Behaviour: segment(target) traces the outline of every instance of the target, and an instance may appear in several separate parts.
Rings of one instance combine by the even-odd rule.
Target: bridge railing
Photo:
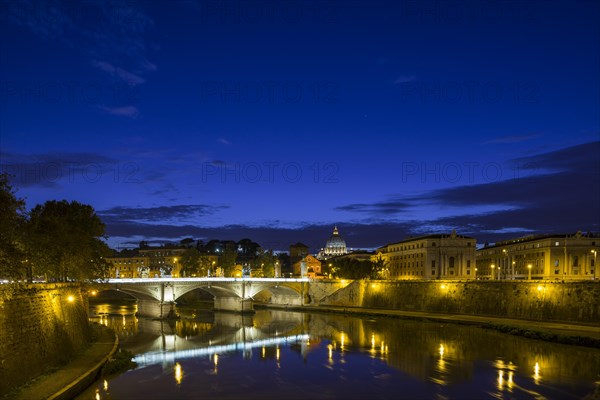
[[[108,279],[108,283],[183,283],[188,282],[188,283],[211,282],[267,282],[274,283],[272,282],[290,283],[307,282],[312,281],[308,278],[248,278],[207,277],[203,278],[112,278]]]

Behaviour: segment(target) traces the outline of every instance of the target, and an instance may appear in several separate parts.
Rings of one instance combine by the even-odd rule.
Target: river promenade
[[[47,399],[58,400],[72,398],[92,384],[98,377],[102,366],[116,350],[118,346],[118,342],[111,331],[104,329],[101,337],[71,362],[55,371],[44,375],[26,384],[2,399],[26,400]],[[291,307],[267,305],[262,306],[266,308],[283,309],[294,311],[338,313],[376,317],[387,317],[434,321],[442,323],[453,323],[475,325],[485,327],[490,326],[501,326],[530,331],[551,333],[565,337],[582,338],[600,342],[600,326],[596,325],[536,321],[483,316],[402,311],[386,309],[328,306],[313,306]]]
[[[103,327],[97,340],[75,357],[72,361],[52,372],[43,375],[14,390],[1,399],[22,400],[62,400],[71,399],[91,385],[99,376],[103,366],[118,349],[118,339],[112,330]]]

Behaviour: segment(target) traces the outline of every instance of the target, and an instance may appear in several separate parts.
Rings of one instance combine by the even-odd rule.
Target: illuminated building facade
[[[459,235],[453,230],[451,234],[435,234],[411,238],[384,246],[378,249],[372,260],[382,259],[389,271],[387,276],[391,279],[409,280],[414,279],[474,279],[475,275],[476,243],[475,238]]]
[[[293,274],[296,276],[301,276],[301,275],[312,278],[322,275],[322,266],[321,261],[311,255],[307,255],[301,260],[293,264]],[[302,270],[302,265],[304,262],[305,275],[303,275]]]
[[[141,249],[139,251],[139,256],[146,257],[149,259],[149,277],[161,277],[166,276],[179,277],[180,275],[181,266],[180,261],[183,254],[186,250],[185,248],[172,248],[164,246],[164,247]]]
[[[491,246],[484,247],[477,251],[477,277],[481,279],[521,279],[537,279],[568,280],[596,279],[600,278],[597,268],[597,255],[600,245],[600,235],[592,233],[584,234],[578,232],[574,234],[556,234],[531,236],[499,242]]]
[[[147,257],[108,257],[104,259],[110,264],[109,271],[109,278],[138,278],[149,277],[150,269],[150,259]]]

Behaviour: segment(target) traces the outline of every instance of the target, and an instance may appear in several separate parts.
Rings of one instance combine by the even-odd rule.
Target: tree
[[[186,250],[182,255],[180,262],[182,266],[181,272],[182,276],[207,276],[209,270],[212,264],[210,258],[206,255],[201,254],[195,247],[191,247]]]
[[[200,254],[196,248],[187,248],[181,257],[180,264],[182,265],[181,272],[181,276],[192,276],[196,274],[198,269],[199,265]]]
[[[358,279],[373,278],[375,275],[375,270],[373,264],[370,260],[361,260],[353,258],[340,258],[342,259],[332,260],[332,269],[337,277],[347,279]]]
[[[234,268],[236,264],[237,258],[237,253],[235,249],[227,249],[226,247],[220,257],[220,267],[223,268],[225,276],[233,276]]]
[[[70,202],[64,201],[48,201],[42,205],[38,205],[31,210],[29,220],[27,224],[27,240],[26,244],[28,257],[36,274],[45,274],[49,280],[63,281],[78,280],[92,280],[104,278],[109,264],[103,259],[111,253],[107,245],[101,239],[106,228],[91,206],[82,204],[75,201]]]
[[[25,214],[25,201],[17,198],[14,189],[10,184],[8,174],[0,174],[0,277],[16,279],[23,278],[26,274],[30,280],[32,275],[26,269],[27,262],[24,254],[23,241],[23,227],[26,221]]]
[[[389,277],[389,262],[383,258],[381,254],[378,254],[376,260],[372,262],[374,271],[377,275],[378,278],[383,279],[388,279]]]
[[[278,257],[274,255],[272,250],[265,251],[260,249],[259,253],[254,262],[255,268],[262,268],[262,276],[265,277],[270,278],[274,277],[275,269],[275,265],[278,261]]]

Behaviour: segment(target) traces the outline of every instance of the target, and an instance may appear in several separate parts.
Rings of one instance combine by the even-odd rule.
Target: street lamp
[[[528,271],[528,280],[531,280],[531,275],[532,265],[530,264],[527,265]]]
[[[593,249],[591,252],[594,256],[593,273],[593,280],[597,279],[596,278],[596,272],[597,268],[596,261],[597,251]]]
[[[494,280],[494,274],[495,264],[491,264],[491,279]]]

